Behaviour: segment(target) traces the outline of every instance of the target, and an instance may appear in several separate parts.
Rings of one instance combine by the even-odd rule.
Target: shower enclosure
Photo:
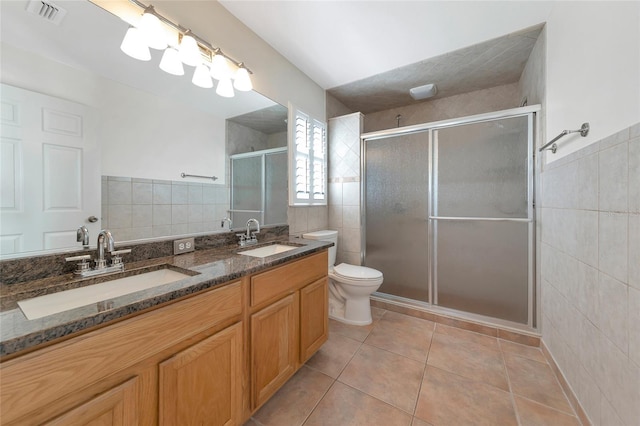
[[[377,295],[383,298],[462,313],[466,316],[483,316],[504,322],[534,327],[534,245],[533,164],[535,114],[539,107],[533,106],[494,113],[364,134],[362,140],[364,228],[363,237],[363,264],[383,271],[384,281]]]
[[[251,218],[259,219],[261,225],[278,225],[287,223],[288,188],[287,183],[287,168],[288,160],[287,147],[278,148],[231,155],[231,184],[230,217],[236,227],[242,227]]]

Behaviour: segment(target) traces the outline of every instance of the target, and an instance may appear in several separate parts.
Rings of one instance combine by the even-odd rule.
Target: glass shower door
[[[432,157],[433,188],[432,193],[432,239],[431,274],[434,290],[434,303],[440,306],[525,324],[530,323],[533,277],[533,267],[532,144],[532,115],[522,115],[437,129],[433,130]]]
[[[276,148],[272,149],[231,155],[231,218],[235,227],[242,228],[249,218],[258,219],[261,225],[278,225],[287,223],[288,190],[287,183],[287,169],[288,157],[286,148]]]
[[[366,171],[365,176],[366,239],[364,265],[383,271],[384,280],[378,292],[425,302],[429,302],[428,271],[428,164],[428,131],[423,132],[369,140],[365,144]]]

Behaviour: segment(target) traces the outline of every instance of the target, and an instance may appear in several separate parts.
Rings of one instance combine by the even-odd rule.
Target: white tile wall
[[[328,221],[329,228],[338,230],[339,234],[338,249],[336,263],[347,263],[360,265],[361,238],[360,215],[360,138],[363,116],[358,113],[335,118],[329,120],[328,130],[330,155],[329,160],[329,198]]]
[[[547,166],[542,174],[541,256],[542,326],[543,339],[594,425],[637,425],[640,418],[640,262],[640,211],[637,199],[640,177],[638,170],[640,162],[639,138],[640,124],[636,124]]]

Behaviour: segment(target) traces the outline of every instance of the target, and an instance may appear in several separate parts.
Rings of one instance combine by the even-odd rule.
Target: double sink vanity
[[[196,241],[196,251],[179,255],[153,256],[162,253],[162,244],[152,247],[132,246],[132,253],[147,250],[146,259],[129,260],[124,272],[81,279],[68,272],[26,281],[6,283],[7,271],[12,269],[16,277],[21,265],[2,265],[1,330],[0,388],[2,405],[1,424],[119,424],[172,425],[183,424],[238,425],[243,423],[289,379],[326,341],[328,334],[327,243],[275,235],[270,240],[251,248],[217,241],[209,236]]]

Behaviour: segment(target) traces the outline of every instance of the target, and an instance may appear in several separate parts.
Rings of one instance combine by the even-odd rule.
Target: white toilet
[[[323,230],[303,234],[303,238],[307,239],[333,242],[334,246],[329,248],[329,313],[329,317],[341,322],[354,325],[367,325],[372,323],[370,304],[370,295],[378,289],[383,281],[383,275],[380,271],[370,268],[342,263],[334,267],[337,250],[338,231]]]

